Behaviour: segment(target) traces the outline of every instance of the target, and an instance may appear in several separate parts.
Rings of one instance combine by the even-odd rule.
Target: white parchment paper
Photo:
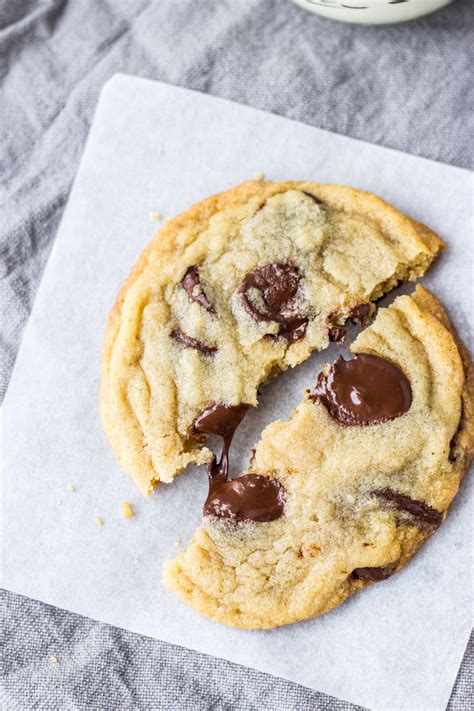
[[[105,86],[75,184],[28,324],[4,406],[3,530],[2,585],[12,590],[115,625],[260,669],[374,709],[442,710],[447,702],[471,629],[471,541],[472,487],[467,476],[446,523],[402,573],[357,595],[334,612],[311,621],[268,632],[231,630],[201,617],[166,592],[160,582],[162,562],[175,554],[177,538],[186,543],[198,522],[207,486],[205,469],[195,467],[145,501],[117,465],[102,432],[97,405],[100,353],[105,321],[119,287],[157,226],[150,223],[150,210],[171,217],[198,200],[262,172],[271,180],[302,179],[350,184],[378,193],[411,215],[428,223],[446,239],[449,249],[425,280],[445,302],[458,329],[467,339],[471,302],[471,175],[466,171],[365,144],[216,98],[141,79],[117,75]],[[286,417],[314,380],[321,364],[334,356],[334,347],[264,387],[259,410],[249,413],[233,444],[234,473],[245,466],[250,448],[265,425],[277,417]],[[123,499],[129,499],[137,515],[128,521],[119,516]],[[95,526],[96,517],[103,518],[104,526]],[[67,491],[69,481],[75,486],[74,494]]]

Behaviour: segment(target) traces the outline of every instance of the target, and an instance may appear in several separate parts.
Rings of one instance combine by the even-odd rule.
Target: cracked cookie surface
[[[345,187],[307,183],[275,183],[249,182],[206,200],[165,224],[144,252],[121,291],[109,319],[103,352],[100,402],[103,423],[117,458],[145,495],[159,482],[168,482],[190,463],[209,463],[213,455],[192,426],[201,413],[215,403],[257,405],[257,388],[272,375],[304,361],[313,350],[325,348],[330,340],[343,338],[342,324],[349,317],[358,318],[356,307],[364,307],[402,281],[415,279],[422,275],[444,245],[432,231],[373,195]]]
[[[165,566],[164,583],[196,611],[228,625],[251,628],[269,628],[313,617],[334,608],[359,589],[385,579],[402,568],[442,522],[471,459],[473,448],[473,370],[469,355],[454,333],[438,299],[421,286],[411,296],[401,296],[388,308],[380,309],[373,324],[361,333],[351,347],[355,361],[366,358],[364,378],[358,378],[350,394],[347,388],[347,373],[326,366],[313,394],[309,392],[287,421],[274,421],[264,430],[246,474],[278,482],[285,492],[283,514],[276,519],[258,523],[236,518],[235,501],[233,519],[208,514],[187,548]],[[372,391],[370,384],[364,389],[374,365],[388,364],[392,409],[377,401],[380,395],[380,373],[376,374]],[[370,417],[357,413],[357,399],[369,404]],[[325,399],[324,383],[333,377],[332,400]],[[348,402],[348,392],[352,399],[351,411],[340,412],[341,403]],[[216,504],[210,514],[223,512]],[[333,386],[338,377],[344,388]]]

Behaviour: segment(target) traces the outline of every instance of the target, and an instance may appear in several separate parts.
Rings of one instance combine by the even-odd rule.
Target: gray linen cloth
[[[1,356],[0,389],[5,392],[25,323],[70,189],[102,84],[117,71],[132,73],[215,94],[351,136],[465,167],[472,167],[473,114],[469,110],[474,41],[472,0],[458,0],[447,9],[414,23],[386,28],[355,27],[316,18],[285,0],[0,0],[0,172]],[[2,594],[2,653],[0,707],[6,711],[37,709],[41,711],[218,710],[352,710],[357,707],[252,670],[94,622],[11,593]],[[472,710],[474,642],[472,637],[448,708],[458,711]],[[58,664],[51,664],[50,655],[58,657]]]

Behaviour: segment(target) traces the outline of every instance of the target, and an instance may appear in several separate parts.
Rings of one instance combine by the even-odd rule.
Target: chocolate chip
[[[351,575],[351,577],[357,580],[362,580],[366,582],[378,582],[386,579],[392,575],[397,566],[397,562],[384,567],[363,567],[354,569]]]
[[[320,373],[317,384],[312,396],[313,401],[319,399],[334,419],[344,425],[372,425],[382,423],[400,416],[409,409],[412,399],[410,384],[400,369],[389,361],[374,355],[359,353],[347,362],[341,357],[324,372]]]
[[[191,337],[180,330],[175,329],[170,334],[173,339],[181,344],[187,348],[192,348],[197,350],[206,355],[213,356],[218,350],[218,348],[214,346],[209,346],[195,338]]]
[[[216,312],[214,307],[207,297],[200,281],[198,265],[194,265],[189,267],[180,283],[186,292],[188,296],[189,301],[198,303],[201,306],[209,313],[214,315]]]
[[[339,308],[328,315],[326,321],[328,329],[328,335],[330,342],[343,342],[348,330],[337,322],[340,312]],[[361,304],[352,307],[349,311],[347,318],[349,318],[356,324],[360,326],[365,326],[370,314],[371,304]]]
[[[272,263],[255,269],[246,276],[239,288],[241,294],[243,306],[256,321],[275,321],[283,323],[290,317],[294,317],[294,302],[301,279],[298,269],[290,261],[282,264]],[[259,305],[250,300],[249,292],[252,288],[260,292],[263,303]]]
[[[405,512],[411,515],[421,523],[437,528],[442,522],[442,514],[437,510],[431,507],[423,501],[416,500],[406,495],[388,488],[384,488],[379,490],[374,491],[373,494],[393,508],[399,511]]]
[[[283,515],[285,496],[284,487],[276,479],[254,474],[248,474],[232,480],[211,480],[209,494],[204,505],[204,516],[216,516],[222,519],[229,519],[233,522],[251,521],[256,522],[269,522],[277,519]]]
[[[369,318],[370,312],[370,303],[366,303],[364,304],[360,304],[352,307],[349,312],[349,317],[353,322],[353,323],[362,327],[365,326]]]
[[[281,338],[287,341],[287,343],[293,343],[301,339],[305,336],[308,320],[307,318],[295,318],[290,320],[285,324],[281,324],[277,334],[266,334],[266,338],[273,340]]]
[[[244,309],[258,322],[268,322],[275,321],[280,324],[279,330],[276,335],[268,334],[273,339],[280,337],[292,343],[304,337],[308,319],[297,312],[297,296],[302,278],[297,267],[288,261],[284,263],[273,263],[258,267],[248,274],[239,287],[239,291]]]
[[[330,342],[342,343],[347,333],[347,329],[341,326],[334,326],[329,329],[328,334]]]

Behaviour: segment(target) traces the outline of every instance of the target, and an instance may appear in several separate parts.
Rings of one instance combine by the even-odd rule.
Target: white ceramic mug
[[[358,24],[391,24],[415,19],[448,5],[453,0],[292,0],[297,4],[312,12],[331,19]]]

